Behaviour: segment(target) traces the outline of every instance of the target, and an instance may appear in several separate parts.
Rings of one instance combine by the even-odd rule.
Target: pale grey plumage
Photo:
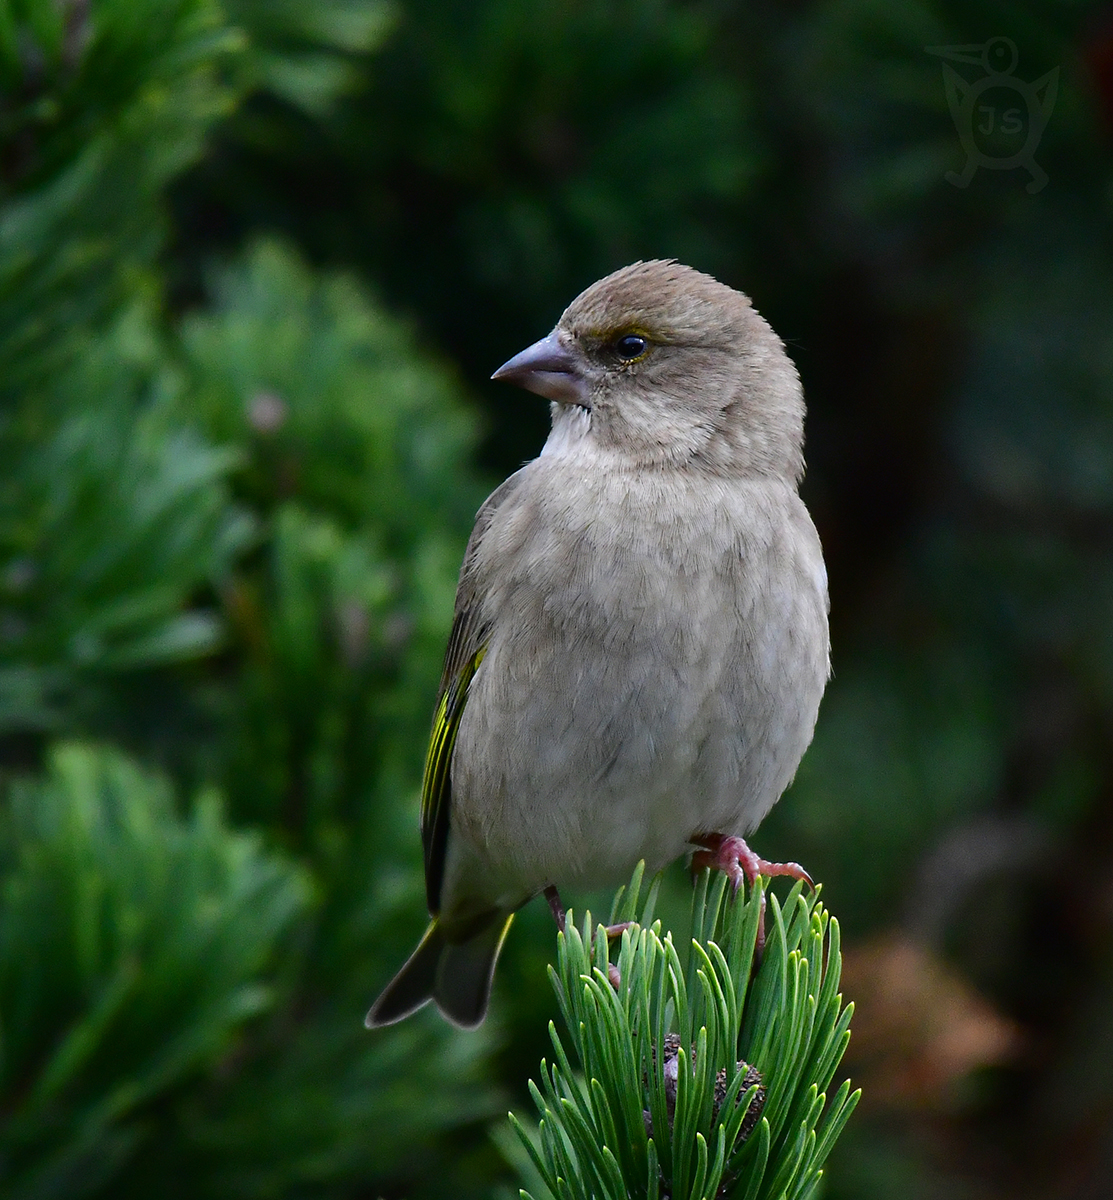
[[[755,828],[788,785],[811,738],[828,671],[827,583],[818,536],[796,491],[802,474],[803,400],[797,374],[780,341],[744,296],[708,276],[670,262],[637,263],[594,284],[569,306],[552,334],[498,372],[552,398],[553,430],[540,456],[498,487],[481,509],[463,563],[443,688],[485,647],[461,714],[451,764],[451,803],[436,936],[465,944],[484,928],[490,974],[497,949],[489,928],[548,885],[601,885],[624,881],[640,858],[654,871],[684,853],[697,833],[745,834]],[[455,1007],[450,979],[424,989],[456,1020],[482,1019],[487,992]],[[390,999],[406,976],[406,967],[369,1014],[371,1025],[397,1019],[426,994]],[[615,348],[638,345],[648,351],[630,363]]]

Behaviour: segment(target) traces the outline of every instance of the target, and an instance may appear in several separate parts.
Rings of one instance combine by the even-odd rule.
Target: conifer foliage
[[[316,6],[219,5],[211,0],[4,0],[0,8],[0,749],[0,1193],[6,1197],[343,1195],[401,1185],[418,1190],[448,1153],[444,1134],[492,1113],[483,1034],[466,1040],[433,1020],[370,1039],[360,1015],[412,932],[398,913],[421,910],[417,841],[408,819],[458,557],[479,492],[466,464],[475,429],[452,377],[352,279],[311,271],[289,247],[262,241],[212,273],[208,299],[182,321],[170,311],[164,263],[168,185],[201,153],[206,136],[251,93],[321,112],[350,84],[353,58],[382,36],[385,9],[341,0]]]
[[[845,1079],[827,1104],[827,1092],[848,1042],[852,1005],[844,1007],[838,990],[840,969],[839,928],[815,895],[807,899],[796,884],[783,907],[771,895],[772,932],[759,959],[754,959],[764,902],[761,891],[728,899],[727,878],[701,873],[693,896],[691,942],[684,957],[653,915],[656,886],[639,906],[640,870],[615,902],[611,923],[629,922],[616,957],[617,976],[608,976],[608,934],[585,914],[582,930],[571,921],[559,939],[557,967],[551,972],[568,1036],[582,1069],[576,1070],[554,1024],[550,1028],[555,1060],[541,1065],[542,1085],[530,1087],[542,1120],[535,1138],[512,1119],[549,1193],[561,1200],[623,1200],[627,1197],[756,1200],[802,1200],[817,1193],[825,1159],[859,1098]]]

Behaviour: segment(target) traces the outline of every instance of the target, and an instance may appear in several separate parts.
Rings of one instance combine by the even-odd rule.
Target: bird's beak
[[[495,380],[505,380],[550,400],[587,409],[591,408],[588,381],[584,376],[580,360],[561,338],[557,331],[553,332],[513,357],[494,372],[491,378]]]

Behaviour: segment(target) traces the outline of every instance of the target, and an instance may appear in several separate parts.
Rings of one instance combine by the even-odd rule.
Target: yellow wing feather
[[[422,790],[421,819],[428,906],[431,914],[436,915],[440,909],[440,895],[443,879],[451,803],[451,759],[471,682],[485,655],[484,645],[465,662],[452,680],[448,681],[437,709],[425,764]]]

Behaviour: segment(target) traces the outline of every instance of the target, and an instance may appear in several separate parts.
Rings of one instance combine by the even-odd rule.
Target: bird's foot
[[[558,929],[562,934],[566,929],[566,912],[558,892],[554,885],[549,885],[543,892]],[[628,929],[633,926],[634,921],[627,921],[604,927],[609,941],[617,939]],[[620,990],[621,976],[618,968],[615,964],[608,962],[607,971],[609,979],[616,992]]]
[[[740,837],[712,833],[694,835],[690,840],[692,844],[700,847],[693,855],[691,865],[694,872],[706,867],[724,872],[729,878],[735,895],[746,880],[752,888],[760,876],[774,877],[785,876],[805,882],[811,889],[815,886],[809,874],[798,863],[776,863],[765,860],[750,849],[745,840]],[[765,897],[763,891],[760,897],[760,911],[755,955],[760,962],[765,942]]]
[[[609,942],[621,938],[622,933],[634,925],[634,921],[627,921],[603,927]],[[609,980],[616,993],[621,991],[621,974],[617,964],[608,961],[607,972]]]
[[[745,879],[752,886],[760,876],[776,877],[785,876],[805,882],[809,887],[814,888],[814,884],[809,874],[797,863],[778,863],[765,860],[750,849],[743,838],[719,834],[699,834],[690,839],[692,844],[702,847],[693,854],[692,869],[698,870],[704,867],[723,871],[731,881],[736,894]]]

